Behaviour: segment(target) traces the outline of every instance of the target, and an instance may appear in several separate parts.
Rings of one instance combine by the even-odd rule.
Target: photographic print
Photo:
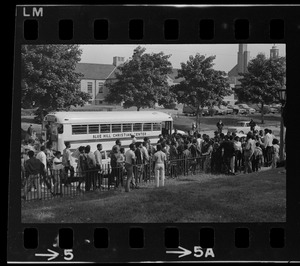
[[[286,44],[267,43],[261,44],[234,43],[236,44],[113,44],[25,44],[21,46],[21,149],[21,223],[193,223],[286,222],[286,160],[285,137],[286,115]]]

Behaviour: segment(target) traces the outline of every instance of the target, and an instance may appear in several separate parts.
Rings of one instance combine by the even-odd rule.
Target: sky
[[[196,53],[208,56],[214,55],[216,56],[214,68],[217,70],[221,70],[227,72],[231,70],[237,63],[238,44],[191,44],[193,45],[185,44],[149,45],[140,44],[143,48],[144,46],[146,49],[145,53],[157,53],[162,52],[167,55],[172,55],[169,59],[173,68],[180,68],[180,62],[187,62],[190,55],[196,55]],[[122,45],[100,45],[79,45],[83,52],[81,56],[81,63],[89,63],[112,64],[114,55],[115,56],[125,57],[125,61],[129,59],[132,55],[134,50],[139,44]],[[250,60],[256,57],[258,53],[264,53],[268,58],[270,54],[270,50],[274,44],[248,44],[247,49],[250,53]],[[275,44],[279,50],[279,56],[285,56],[285,44]]]

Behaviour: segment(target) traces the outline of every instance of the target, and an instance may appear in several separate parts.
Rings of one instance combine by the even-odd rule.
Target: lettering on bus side
[[[93,135],[93,139],[101,139],[102,138],[101,134],[97,134],[99,135]]]

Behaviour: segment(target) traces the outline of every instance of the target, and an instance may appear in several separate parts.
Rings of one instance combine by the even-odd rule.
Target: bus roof
[[[154,111],[120,111],[116,112],[106,111],[108,112],[102,111],[87,112],[83,111],[79,111],[75,112],[60,112],[50,113],[45,117],[45,121],[49,121],[53,119],[48,119],[49,115],[56,118],[56,122],[61,123],[70,123],[74,124],[79,123],[115,123],[138,122],[146,122],[173,121],[171,115],[162,112]]]

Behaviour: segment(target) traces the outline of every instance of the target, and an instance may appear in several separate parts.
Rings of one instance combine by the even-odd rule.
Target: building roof
[[[102,80],[114,78],[114,73],[116,69],[115,65],[103,64],[81,63],[77,63],[75,71],[78,73],[82,73],[85,80],[86,79],[93,79]]]
[[[179,83],[183,80],[185,79],[183,78],[177,78],[178,74],[178,69],[172,69],[172,73],[171,73],[167,75],[171,78],[169,79],[172,79],[173,83]]]
[[[238,65],[236,65],[228,72],[228,76],[230,77],[234,76],[237,77],[238,75]]]

